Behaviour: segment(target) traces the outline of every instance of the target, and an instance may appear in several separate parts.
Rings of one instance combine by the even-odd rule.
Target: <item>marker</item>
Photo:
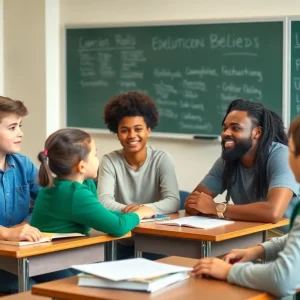
[[[195,135],[194,137],[193,135],[193,139],[206,140],[220,140],[220,136],[204,136],[198,135],[200,136]]]

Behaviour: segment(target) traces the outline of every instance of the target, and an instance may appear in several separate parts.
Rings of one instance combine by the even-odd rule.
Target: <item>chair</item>
[[[185,200],[188,196],[190,193],[190,192],[185,191],[181,190],[179,191],[180,199],[180,210],[184,209],[184,206]]]

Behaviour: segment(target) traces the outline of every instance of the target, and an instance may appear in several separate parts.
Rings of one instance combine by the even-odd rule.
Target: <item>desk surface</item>
[[[184,281],[152,294],[142,292],[138,292],[117,290],[96,288],[77,287],[77,277],[72,277],[65,279],[59,280],[47,283],[40,284],[33,286],[32,293],[49,297],[79,300],[93,300],[100,299],[115,300],[119,299],[142,300],[170,300],[194,299],[229,300],[239,300],[243,299],[262,300],[271,300],[275,298],[266,293],[254,290],[244,288],[229,284],[228,283],[211,279],[204,279],[192,277]],[[178,257],[169,257],[159,260],[163,262],[184,266],[193,266],[197,261],[197,259]]]
[[[114,237],[92,230],[90,236],[63,239],[59,239],[52,242],[41,243],[25,246],[14,246],[10,245],[0,244],[0,256],[19,258],[29,257],[54,252],[61,251],[69,249],[82,247],[91,245],[96,244],[104,243],[120,239],[131,237],[131,233],[130,232],[125,235],[121,237]]]
[[[186,227],[173,226],[161,225],[156,222],[142,223],[135,228],[132,232],[139,234],[144,234],[170,237],[190,239],[198,240],[209,241],[215,242],[222,241],[263,231],[284,226],[289,224],[289,219],[282,219],[281,221],[275,224],[269,223],[248,222],[242,221],[234,221],[234,223],[210,229],[198,229]],[[177,213],[168,215],[173,219],[189,216],[183,209]]]
[[[1,297],[1,300],[51,300],[51,298],[40,296],[33,295],[32,296],[31,291],[28,292],[15,294],[3,297]]]

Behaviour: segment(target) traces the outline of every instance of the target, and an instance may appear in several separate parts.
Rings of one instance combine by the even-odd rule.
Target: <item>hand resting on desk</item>
[[[197,275],[202,277],[209,276],[222,280],[227,280],[228,274],[233,264],[237,262],[247,262],[265,258],[265,252],[264,248],[260,245],[246,249],[235,249],[231,250],[228,254],[224,256],[223,260],[218,258],[206,258],[200,259],[198,263],[194,267],[193,274]]]
[[[208,195],[203,192],[193,191],[187,198],[185,204],[185,208],[187,208],[187,207],[196,211],[199,213],[207,214],[216,215],[216,204],[211,196]]]
[[[27,223],[23,223],[18,226],[16,226],[9,228],[4,227],[0,227],[0,238],[5,240],[14,241],[26,241],[35,242],[40,240],[43,236],[41,232],[36,228],[31,226]]]
[[[153,208],[142,205],[127,205],[122,211],[122,212],[127,213],[133,212],[137,214],[140,218],[140,220],[146,218],[150,218],[154,216],[156,216],[156,212]]]

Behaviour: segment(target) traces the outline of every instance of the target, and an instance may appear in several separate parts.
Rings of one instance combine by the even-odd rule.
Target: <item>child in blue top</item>
[[[21,128],[22,124],[22,118],[28,114],[27,108],[24,106],[23,102],[5,97],[0,97],[0,239],[14,241],[38,241],[42,236],[40,231],[36,228],[29,225],[33,205],[40,188],[37,182],[37,169],[29,158],[19,153],[23,135]],[[0,293],[14,293],[18,291],[18,276],[0,269]],[[29,283],[29,287],[37,282],[42,282],[57,279],[71,275],[66,271],[61,271],[31,278]]]

